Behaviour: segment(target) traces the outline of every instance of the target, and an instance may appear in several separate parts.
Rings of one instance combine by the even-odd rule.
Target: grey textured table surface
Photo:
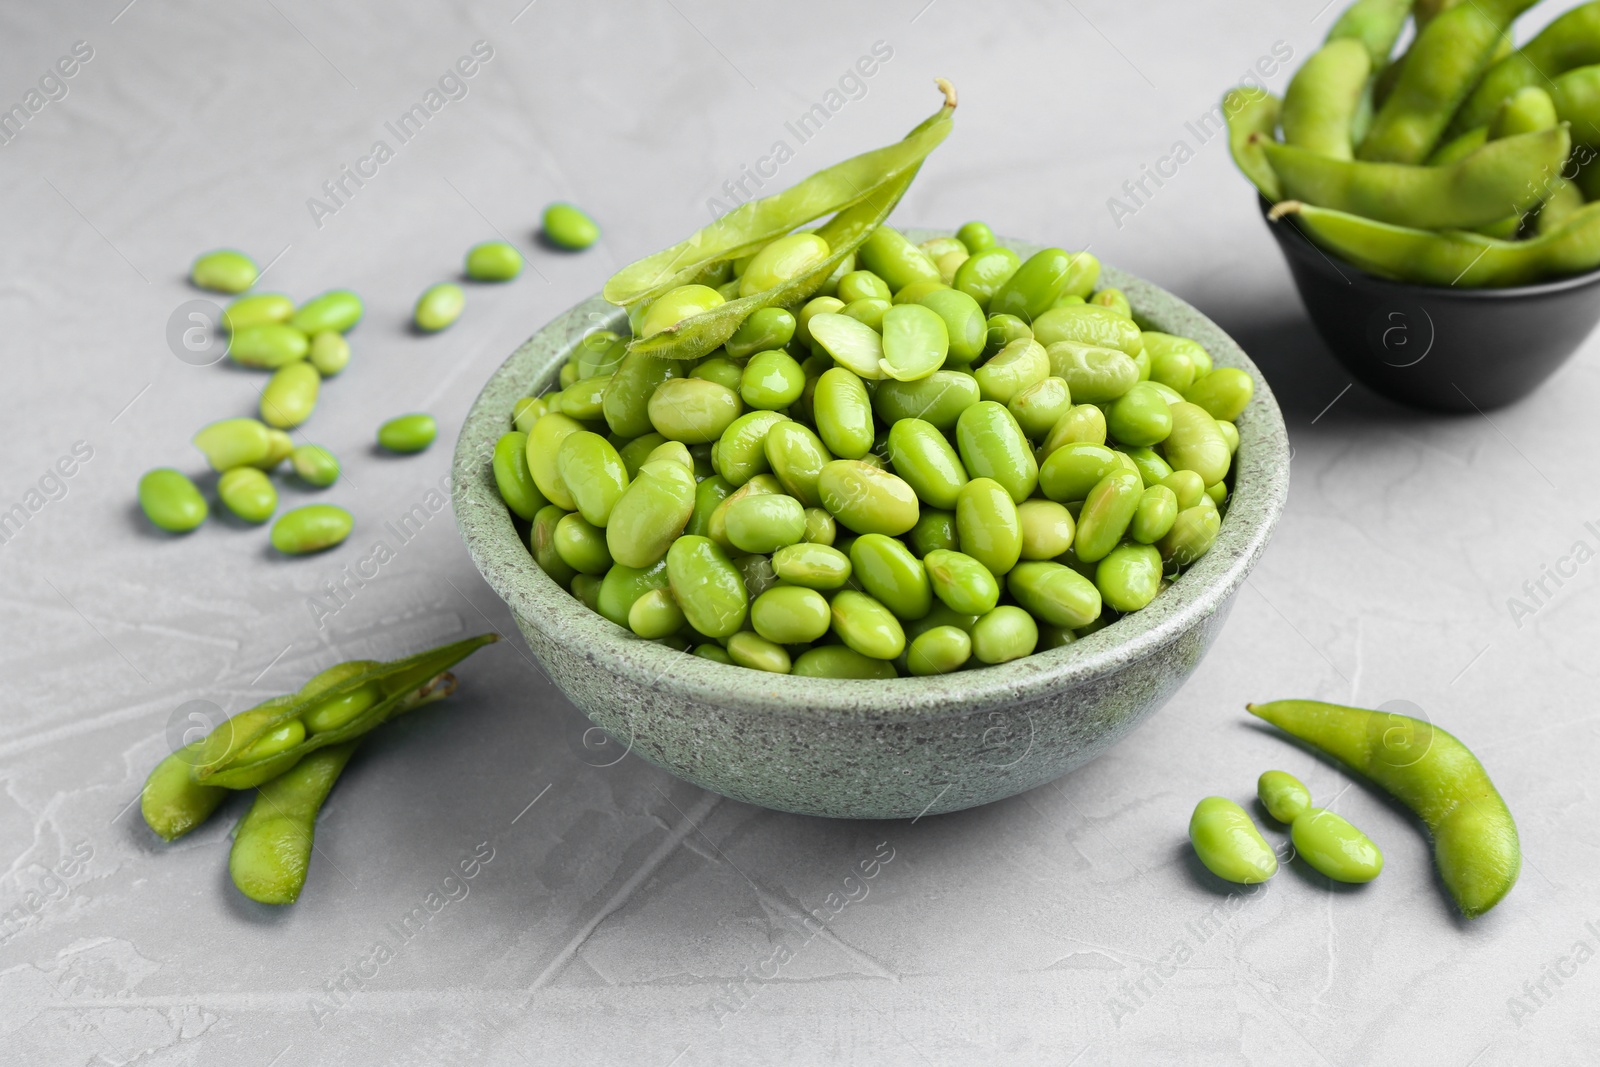
[[[1587,444],[1600,377],[1595,340],[1537,396],[1490,417],[1420,418],[1354,388],[1313,335],[1222,140],[1195,132],[1220,93],[1260,61],[1272,87],[1287,80],[1272,54],[1309,55],[1333,16],[1316,1],[1176,4],[905,2],[874,4],[554,3],[107,2],[10,5],[0,15],[0,105],[18,102],[81,40],[93,52],[0,150],[6,395],[0,506],[27,514],[0,546],[4,631],[0,658],[0,1062],[24,1064],[561,1063],[1427,1063],[1596,1063],[1600,894],[1595,802],[1597,477]],[[1290,509],[1221,639],[1184,691],[1119,748],[1062,782],[984,809],[910,823],[843,824],[777,814],[718,799],[630,757],[612,766],[583,746],[585,721],[540,677],[515,636],[470,661],[456,699],[395,724],[362,750],[324,812],[305,896],[287,910],[252,906],[228,884],[226,816],[172,847],[155,840],[130,806],[190,700],[237,710],[346,657],[391,655],[511,621],[468,562],[448,511],[429,511],[459,422],[484,378],[519,341],[629,260],[681,237],[781,140],[793,150],[768,189],[901,133],[933,107],[935,74],[960,86],[958,125],[896,215],[903,224],[948,225],[983,216],[1001,233],[1079,247],[1169,287],[1220,321],[1264,367],[1284,404],[1296,448]],[[348,284],[368,299],[349,372],[329,383],[307,434],[345,457],[347,480],[325,494],[359,516],[347,545],[311,560],[274,557],[263,532],[222,518],[181,540],[154,534],[135,510],[133,485],[148,466],[200,467],[186,440],[203,420],[252,412],[259,376],[176,359],[167,339],[194,253],[233,244],[272,264],[264,286],[300,296]],[[1376,795],[1250,724],[1241,704],[1291,694],[1369,704],[1408,699],[1477,747],[1518,816],[1527,859],[1520,885],[1496,912],[1468,925],[1443,900],[1420,828]],[[1216,791],[1243,799],[1265,767],[1290,768],[1386,848],[1383,878],[1348,892],[1291,868],[1257,891],[1222,894],[1188,860],[1183,827],[1197,798]],[[531,270],[508,287],[473,287],[460,324],[425,340],[403,328],[416,292],[457,272],[464,247],[500,232],[528,251]],[[602,243],[580,256],[540,249],[531,236],[545,202],[578,200],[606,227]],[[381,458],[368,445],[382,417],[423,408],[440,416],[441,443],[417,458]],[[338,602],[326,590],[381,539],[394,557]],[[1556,566],[1576,571],[1516,618],[1508,602]],[[404,141],[385,126],[438,89],[438,109]],[[1167,156],[1177,172],[1134,202],[1122,187]],[[819,102],[837,106],[803,144],[788,124]],[[320,188],[348,165],[371,176],[334,202]],[[492,54],[460,81],[439,81],[480,40]],[[872,77],[847,77],[876,48]],[[421,503],[409,534],[389,529]]]

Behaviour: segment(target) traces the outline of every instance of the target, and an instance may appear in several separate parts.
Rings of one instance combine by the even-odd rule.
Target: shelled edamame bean
[[[762,306],[726,330],[727,342],[691,360],[663,359],[640,350],[602,361],[596,354],[629,343],[615,334],[577,344],[561,372],[559,391],[521,402],[490,463],[502,496],[515,517],[530,522],[530,554],[551,579],[633,634],[754,670],[845,678],[929,675],[1006,662],[1067,643],[1145,606],[1213,545],[1220,527],[1237,438],[1232,421],[1248,411],[1255,383],[1237,368],[1219,367],[1195,341],[1140,329],[1123,292],[1101,287],[1094,257],[1052,248],[1023,260],[972,222],[960,237],[915,244],[883,225],[864,238],[859,261],[833,281],[834,297],[796,295],[794,310]],[[783,236],[663,290],[631,315],[636,343],[814,275],[830,253],[825,238],[801,233]],[[942,271],[935,260],[963,255],[960,265]]]

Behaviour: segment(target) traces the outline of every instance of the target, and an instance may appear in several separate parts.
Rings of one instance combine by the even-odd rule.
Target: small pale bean
[[[240,293],[254,285],[259,275],[259,270],[251,258],[244,254],[233,250],[217,250],[200,255],[192,264],[190,277],[193,284],[203,289],[227,293]]]
[[[274,521],[270,536],[273,547],[284,554],[295,555],[317,552],[337,545],[347,538],[353,526],[353,516],[343,508],[333,505],[318,504],[302,506],[287,512]]]
[[[465,262],[465,274],[474,281],[501,282],[513,279],[519,275],[524,263],[523,257],[519,250],[506,241],[489,241],[475,245],[468,251]]]
[[[404,454],[417,453],[429,447],[437,436],[436,420],[429,414],[415,413],[393,418],[382,424],[376,434],[379,445],[389,451]]]
[[[198,489],[188,477],[173,468],[158,468],[146,472],[140,479],[138,485],[138,501],[146,517],[158,528],[175,533],[186,533],[201,525],[208,516],[208,507]]]
[[[1231,800],[1214,796],[1203,799],[1196,807],[1189,823],[1189,836],[1197,856],[1210,871],[1226,881],[1242,884],[1255,884],[1266,880],[1276,873],[1278,865],[1276,857],[1244,810]]]
[[[559,248],[576,251],[586,249],[598,240],[600,233],[597,223],[583,211],[570,203],[556,202],[546,207],[541,219],[542,232],[546,239]]]
[[[218,494],[223,503],[238,517],[248,522],[258,524],[266,521],[276,510],[278,502],[277,491],[265,473],[255,467],[238,467],[223,473],[218,481]]]

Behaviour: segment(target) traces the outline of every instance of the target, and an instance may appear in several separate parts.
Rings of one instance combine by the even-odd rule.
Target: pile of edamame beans
[[[287,295],[251,292],[261,273],[254,261],[242,252],[224,249],[201,254],[191,266],[190,281],[199,288],[237,296],[222,312],[220,325],[229,335],[227,355],[239,365],[272,372],[259,400],[259,416],[223,419],[203,427],[192,440],[217,477],[217,497],[235,516],[251,524],[263,524],[278,511],[278,488],[269,476],[287,460],[303,485],[320,489],[334,485],[342,473],[338,459],[327,448],[308,442],[297,444],[291,434],[311,417],[319,401],[322,382],[339,374],[348,364],[352,353],[346,335],[364,316],[364,303],[356,293],[342,289],[328,291],[298,306]],[[140,506],[153,525],[170,533],[188,533],[204,523],[211,509],[192,478],[171,467],[148,470],[137,486]],[[281,553],[300,556],[333,547],[347,538],[355,522],[350,512],[336,505],[316,504],[291,509],[273,523],[269,541]],[[567,250],[583,250],[599,239],[598,225],[573,204],[557,203],[545,208],[541,232],[548,244]],[[465,256],[464,275],[470,281],[498,283],[517,278],[525,262],[519,249],[499,239],[474,245]],[[411,322],[418,333],[436,333],[457,322],[466,304],[462,286],[447,281],[428,287],[416,301]],[[388,452],[408,454],[426,450],[438,435],[433,416],[414,412],[387,420],[376,431],[377,444]]]
[[[695,359],[661,358],[639,343],[675,332],[687,336],[733,300],[779,291],[829,259],[830,245],[816,232],[789,233],[629,309],[634,338],[600,330],[581,340],[560,372],[559,389],[520,400],[493,456],[493,473],[505,503],[527,526],[531,555],[546,574],[599,614],[636,634],[713,660],[773,672],[844,679],[928,675],[1011,660],[1062,645],[1143,607],[1215,541],[1226,505],[1238,417],[1254,395],[1248,373],[1218,366],[1195,341],[1140,327],[1122,291],[1096,287],[1101,267],[1092,255],[1049,248],[1024,261],[975,221],[954,235],[914,244],[893,228],[878,225],[795,309],[767,305],[748,315],[722,344]]]
[[[1535,0],[1485,0],[1456,4],[1427,0],[1356,0],[1332,26],[1325,44],[1296,71],[1281,101],[1257,87],[1236,88],[1224,98],[1234,159],[1262,194],[1275,205],[1270,218],[1292,215],[1317,244],[1376,275],[1426,284],[1485,288],[1519,285],[1600,268],[1600,168],[1594,165],[1600,141],[1600,2],[1587,3],[1560,16],[1518,50],[1511,47],[1512,24]],[[1408,19],[1416,25],[1416,39],[1402,55],[1390,55]]]

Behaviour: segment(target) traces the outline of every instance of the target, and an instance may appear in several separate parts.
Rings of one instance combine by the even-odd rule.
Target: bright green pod
[[[980,617],[972,628],[971,637],[974,658],[983,663],[994,665],[1031,655],[1037,647],[1039,634],[1036,620],[1026,611],[1015,606],[1003,605]]]
[[[1184,391],[1185,400],[1202,408],[1216,420],[1233,422],[1240,415],[1253,397],[1254,381],[1248,373],[1238,368],[1219,367],[1196,380],[1190,388]]]
[[[564,202],[553,202],[544,209],[541,219],[541,232],[546,239],[559,248],[571,251],[580,251],[592,246],[599,238],[600,230],[596,222],[587,214],[572,204]]]
[[[1213,545],[1220,529],[1221,517],[1216,507],[1208,502],[1202,505],[1180,510],[1170,530],[1156,543],[1164,560],[1170,566],[1185,567],[1206,553]]]
[[[834,295],[847,305],[862,300],[880,300],[886,304],[891,300],[892,292],[889,286],[881,277],[869,270],[857,270],[848,273],[842,277]]]
[[[1163,578],[1163,563],[1159,551],[1151,544],[1125,544],[1117,546],[1099,560],[1096,569],[1095,584],[1100,592],[1104,604],[1121,613],[1136,611],[1148,605],[1159,592]]]
[[[253,467],[240,467],[227,471],[220,476],[217,486],[218,495],[224,505],[237,516],[247,522],[258,524],[266,521],[277,510],[278,494],[271,481],[263,471]]]
[[[1105,557],[1121,540],[1132,520],[1142,496],[1143,486],[1139,474],[1119,467],[1106,475],[1091,489],[1077,518],[1077,526],[1073,546],[1078,558],[1085,563],[1094,563]]]
[[[906,667],[913,676],[925,676],[949,673],[960,668],[971,658],[973,649],[972,639],[965,630],[954,626],[942,625],[923,632],[910,641],[906,654]]]
[[[1039,474],[1039,486],[1044,495],[1051,500],[1063,503],[1086,499],[1093,487],[1120,465],[1116,452],[1104,446],[1087,442],[1070,442],[1051,452],[1042,465]]]
[[[380,446],[389,451],[402,454],[410,454],[422,451],[429,447],[437,437],[437,424],[433,416],[422,413],[414,413],[393,418],[381,424],[377,432],[377,440]]]
[[[293,301],[283,294],[261,293],[237,297],[222,311],[221,322],[224,329],[231,333],[249,326],[267,323],[286,323],[295,311]]]
[[[1232,454],[1214,418],[1202,408],[1192,403],[1184,402],[1171,405],[1172,430],[1163,444],[1163,455],[1173,468],[1195,471],[1209,487],[1223,480],[1231,465]]]
[[[959,550],[959,541],[954,512],[924,507],[921,511],[918,521],[906,537],[914,553],[920,557],[925,557],[931,552],[937,550]]]
[[[896,669],[891,662],[866,656],[844,645],[828,645],[807,650],[794,661],[791,673],[797,676],[841,679],[882,680],[896,677]]]
[[[465,273],[471,280],[489,282],[501,282],[513,279],[519,275],[525,261],[519,250],[506,241],[487,241],[473,246],[468,252],[465,259]]]
[[[600,576],[609,571],[614,562],[610,553],[605,532],[587,521],[578,512],[564,515],[557,523],[553,533],[553,545],[560,558],[569,567],[581,574]]]
[[[151,772],[142,788],[140,796],[141,812],[148,826],[166,841],[171,841],[187,833],[205,821],[233,791],[222,787],[201,785],[194,781],[191,771],[204,743],[202,739],[179,749],[161,760]]]
[[[849,556],[835,548],[817,543],[800,543],[781,548],[772,554],[772,565],[778,578],[787,583],[812,589],[829,591],[842,588],[852,575],[852,564]]]
[[[997,578],[1014,568],[1020,556],[1022,541],[1020,523],[1016,505],[1009,491],[998,482],[986,477],[972,478],[962,491],[956,504],[956,523],[961,550],[984,565]]]
[[[1273,818],[1281,823],[1290,824],[1300,815],[1311,808],[1311,796],[1308,789],[1295,777],[1287,772],[1275,770],[1269,770],[1258,777],[1257,792],[1259,800]]]
[[[997,606],[1000,590],[998,582],[987,566],[971,556],[958,551],[934,550],[927,554],[923,562],[932,593],[945,605],[956,612],[967,615],[983,615]]]
[[[735,548],[746,553],[771,553],[781,548],[801,543],[805,532],[804,507],[799,500],[784,494],[745,495],[737,500],[731,500],[724,519],[727,539]]]
[[[904,651],[906,643],[905,632],[899,621],[888,607],[864,593],[846,588],[836,594],[831,603],[831,628],[846,646],[867,657],[891,661]]]
[[[995,290],[987,305],[989,314],[1013,314],[1031,323],[1049,311],[1065,290],[1071,275],[1074,254],[1058,248],[1047,248],[1031,256]]]
[[[1070,341],[1052,343],[1046,348],[1051,374],[1065,380],[1075,401],[1082,403],[1108,403],[1124,395],[1140,381],[1140,369],[1136,359],[1116,349],[1101,347]]]
[[[925,293],[916,303],[931,310],[944,321],[947,339],[947,363],[961,365],[970,364],[982,354],[986,342],[987,324],[983,309],[971,295],[952,288],[945,288]]]
[[[961,458],[969,477],[991,479],[1004,487],[1014,502],[1019,503],[1032,495],[1039,482],[1039,467],[1031,446],[1018,423],[1005,407],[995,401],[982,401],[964,411],[958,421],[956,437]]]
[[[281,429],[293,428],[305,422],[314,411],[320,392],[321,376],[309,362],[298,361],[286,365],[275,371],[262,392],[259,403],[260,417],[267,425]]]
[[[529,539],[530,553],[541,570],[553,581],[564,588],[569,586],[577,572],[562,560],[555,546],[555,530],[560,521],[569,513],[554,503],[539,510],[530,524]],[[621,624],[626,625],[625,616]]]
[[[602,580],[593,610],[617,625],[628,627],[633,604],[641,597],[652,590],[666,590],[669,585],[666,560],[664,558],[645,568],[635,568],[616,563],[608,570]]]
[[[1291,838],[1298,855],[1319,872],[1335,881],[1359,884],[1372,881],[1381,873],[1384,863],[1381,851],[1366,835],[1340,816],[1324,809],[1312,807],[1295,817],[1291,826]]]
[[[1144,341],[1140,329],[1128,318],[1109,308],[1093,304],[1084,304],[1051,309],[1034,320],[1032,327],[1035,338],[1046,347],[1062,342],[1073,342],[1094,347],[1115,349],[1133,357],[1143,351]]]
[[[348,290],[330,290],[319,295],[299,307],[290,320],[290,325],[308,336],[327,331],[347,333],[361,320],[364,310],[363,303],[358,295]]]
[[[727,387],[701,378],[672,378],[659,384],[648,401],[647,413],[653,427],[667,439],[695,444],[717,441],[743,412],[743,405],[738,393]]]
[[[636,568],[648,567],[663,556],[683,530],[694,510],[696,491],[694,475],[679,464],[667,460],[644,464],[612,509],[605,529],[608,548],[615,561]]]
[[[1189,836],[1196,855],[1211,872],[1224,880],[1240,884],[1257,884],[1270,878],[1277,870],[1277,858],[1245,811],[1230,799],[1213,796],[1201,800],[1193,812],[1189,825]]]
[[[562,482],[567,488],[577,510],[589,525],[601,528],[607,526],[612,511],[628,487],[630,479],[619,453],[603,436],[587,431],[578,431],[566,436],[558,448],[556,468]]]
[[[765,639],[779,645],[806,644],[821,638],[831,627],[831,608],[827,600],[815,590],[801,586],[788,585],[769,589],[754,600],[750,608],[750,621],[755,632]]]
[[[949,350],[949,338],[944,319],[930,308],[916,303],[903,303],[888,309],[882,320],[882,356],[878,364],[882,375],[900,381],[913,381],[925,378],[943,366]]]
[[[728,637],[740,631],[747,616],[747,590],[743,576],[719,545],[705,537],[683,536],[673,541],[667,555],[667,572],[672,591],[690,625],[698,632],[712,638]]]
[[[1050,361],[1044,347],[1030,337],[1011,342],[973,372],[984,400],[1007,404],[1020,392],[1045,380],[1051,373]]]
[[[310,344],[307,334],[292,325],[279,322],[263,322],[239,328],[231,335],[228,351],[230,358],[240,365],[261,369],[276,369],[303,359],[308,355]]]
[[[887,457],[898,475],[910,485],[922,503],[946,511],[953,509],[960,492],[968,480],[967,472],[945,435],[929,422],[910,418],[897,421],[889,428]]]
[[[733,421],[720,437],[714,451],[716,469],[731,485],[738,487],[770,469],[765,450],[765,440],[772,427],[788,420],[787,416],[774,411],[753,411],[741,416]]]
[[[666,438],[659,433],[651,432],[630,440],[619,446],[614,443],[618,438],[614,436],[611,440],[618,451],[630,479],[636,477],[639,469],[662,444],[667,443]]]
[[[878,226],[860,247],[857,254],[862,265],[883,279],[891,291],[897,291],[914,282],[923,281],[942,282],[939,271],[925,251],[910,242],[897,230],[888,226]]]
[[[816,486],[823,467],[834,458],[812,430],[799,421],[788,420],[774,423],[765,434],[763,447],[771,471],[789,495],[798,499],[808,508],[818,508],[822,501]]]
[[[832,252],[827,241],[814,233],[794,233],[774,240],[758,251],[747,265],[740,277],[739,296],[750,297],[773,289],[807,273],[827,259]]]
[[[270,540],[274,548],[285,554],[296,555],[312,553],[336,546],[347,538],[353,526],[353,517],[347,510],[333,505],[318,504],[299,507],[285,513],[276,520],[270,532]]]
[[[721,504],[733,491],[733,487],[719,475],[712,475],[700,481],[696,488],[695,503],[691,516],[685,528],[685,533],[700,536],[708,536],[709,525],[711,516]]]
[[[657,388],[666,381],[683,377],[689,369],[680,361],[656,358],[642,353],[627,353],[614,372],[604,394],[602,407],[605,419],[612,432],[624,438],[636,438],[654,431],[647,406]]]
[[[192,480],[173,468],[158,468],[146,472],[139,480],[137,493],[139,504],[147,518],[160,529],[175,533],[186,533],[201,525],[208,516],[208,506]]]
[[[1138,447],[1145,447],[1161,443],[1171,431],[1172,420],[1170,407],[1158,389],[1147,382],[1139,382],[1111,403],[1105,412],[1109,436],[1122,444]]]
[[[957,231],[956,236],[969,253],[974,255],[996,245],[996,238],[990,227],[981,221],[972,221],[965,224]]]
[[[1167,535],[1175,522],[1180,509],[1174,491],[1162,484],[1151,484],[1144,490],[1127,531],[1129,537],[1140,544],[1153,545]]]
[[[880,383],[871,398],[871,409],[884,424],[892,425],[900,420],[913,418],[924,420],[944,432],[954,429],[962,412],[982,399],[976,379],[969,373],[952,370],[938,370],[928,377],[914,382],[885,381]]]
[[[461,287],[454,283],[437,283],[424,290],[415,303],[413,311],[413,324],[417,330],[427,333],[438,332],[455,323],[463,312],[465,303],[465,294]]]
[[[919,516],[919,501],[912,487],[900,477],[867,463],[856,460],[835,460],[825,465],[818,479],[818,490],[822,505],[837,521],[858,534],[877,533],[897,536],[911,530]]]
[[[956,271],[953,282],[953,288],[970,296],[988,313],[993,296],[1020,268],[1021,260],[1017,253],[1008,248],[996,246],[972,254]]]
[[[1102,613],[1102,596],[1094,582],[1069,566],[1049,561],[1028,561],[1017,564],[1007,576],[1007,588],[1013,598],[1037,619],[1046,624],[1075,630],[1093,623]]]
[[[346,368],[350,360],[351,350],[347,339],[340,333],[333,331],[324,331],[311,337],[307,358],[311,366],[324,378],[335,376]]]
[[[522,519],[530,521],[547,502],[534,483],[526,458],[526,434],[513,430],[502,435],[497,441],[492,460],[492,469],[500,496],[512,512]],[[299,460],[300,450],[317,446],[300,446],[291,458],[296,470],[304,477]],[[332,472],[337,477],[336,461]]]
[[[780,350],[765,350],[752,356],[744,368],[739,383],[740,396],[746,405],[753,409],[770,410],[784,410],[800,398],[805,386],[805,375],[800,366],[787,352]]]
[[[1042,441],[1072,407],[1070,390],[1064,379],[1048,376],[1015,392],[1005,404],[1029,440]],[[983,399],[997,399],[986,395]],[[1048,357],[1045,365],[1048,372]]]
[[[689,378],[710,381],[736,392],[740,392],[745,367],[733,359],[722,356],[712,356],[698,361],[690,373]]]
[[[274,450],[268,427],[258,420],[249,418],[232,418],[210,423],[194,435],[192,442],[205,457],[212,468],[220,473],[239,466],[254,466],[264,461]]]
[[[886,606],[902,621],[913,620],[926,615],[931,605],[932,594],[928,574],[923,564],[897,539],[880,534],[863,534],[854,540],[849,553],[854,578],[867,593]]]
[[[1051,428],[1038,452],[1042,464],[1056,451],[1067,444],[1080,443],[1105,445],[1107,438],[1107,429],[1103,411],[1098,406],[1091,404],[1075,404],[1064,413]]]
[[[1185,470],[1176,470],[1161,480],[1161,484],[1173,491],[1180,511],[1199,505],[1206,489],[1203,479],[1193,471]]]
[[[238,251],[224,249],[201,254],[192,264],[190,278],[193,284],[200,288],[223,293],[240,293],[254,285],[259,276],[259,270],[251,258]]]
[[[860,377],[844,367],[835,367],[823,373],[817,382],[813,399],[814,419],[819,436],[832,454],[843,459],[858,460],[870,451],[875,433],[872,402]]]
[[[686,621],[684,614],[668,589],[652,589],[635,600],[629,611],[628,626],[636,636],[649,640],[655,640],[671,636],[683,628]],[[586,576],[580,575],[574,582],[580,581]]]
[[[1067,551],[1071,546],[1075,535],[1076,523],[1070,511],[1063,505],[1052,500],[1030,499],[1018,505],[1018,516],[1021,529],[1022,543],[1020,558],[1024,560],[1041,560],[1054,559]]]

